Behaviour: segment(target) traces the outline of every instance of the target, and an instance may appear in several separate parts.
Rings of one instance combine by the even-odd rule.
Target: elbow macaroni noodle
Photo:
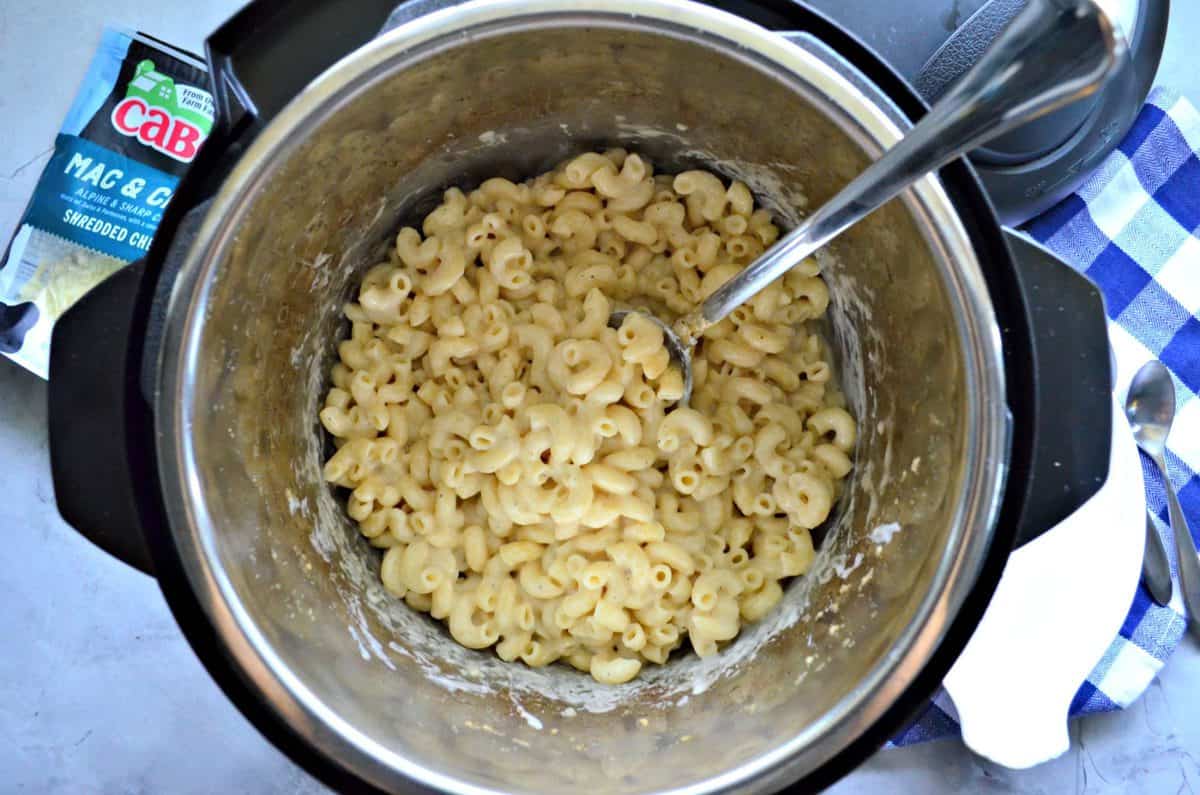
[[[637,306],[668,320],[690,310],[774,242],[779,232],[745,186],[699,170],[663,176],[635,153],[586,153],[522,185],[491,178],[470,194],[451,188],[419,229],[402,228],[388,259],[370,270],[345,314],[351,323],[320,419],[338,447],[324,467],[325,479],[350,491],[347,510],[371,544],[384,550],[380,578],[391,593],[446,624],[456,642],[536,667],[561,659],[608,684],[632,680],[646,661],[661,663],[687,639],[698,654],[708,656],[779,602],[784,579],[804,574],[815,556],[810,531],[827,518],[851,465],[857,427],[835,389],[825,344],[813,326],[830,301],[814,260],[807,260],[706,334],[696,348],[691,406],[676,407],[683,385],[656,325],[632,313],[617,330],[607,324],[613,306]]]

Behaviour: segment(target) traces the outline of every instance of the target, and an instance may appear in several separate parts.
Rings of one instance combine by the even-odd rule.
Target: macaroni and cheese
[[[710,655],[781,600],[783,580],[804,574],[815,555],[810,531],[826,519],[852,466],[856,427],[836,388],[825,343],[813,327],[830,300],[815,260],[807,260],[707,332],[694,349],[694,392],[689,406],[678,405],[684,383],[656,325],[637,313],[609,328],[614,307],[639,307],[668,321],[690,311],[775,241],[779,230],[740,181],[729,186],[705,171],[658,175],[637,153],[587,153],[523,184],[491,178],[469,193],[452,188],[418,228],[402,228],[387,259],[366,273],[356,302],[345,307],[352,333],[342,344],[320,420],[338,446],[324,467],[326,480],[350,490],[346,509],[372,544],[384,549],[380,576],[389,592],[446,623],[456,642],[538,667],[561,659],[607,684],[631,680],[646,662],[661,663],[686,640],[700,656]]]

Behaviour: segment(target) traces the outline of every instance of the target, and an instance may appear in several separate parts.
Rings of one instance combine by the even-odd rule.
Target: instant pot
[[[825,269],[832,297],[830,330],[849,403],[861,423],[855,470],[809,575],[791,584],[780,607],[711,660],[682,656],[624,686],[603,686],[562,665],[533,670],[459,647],[435,624],[388,596],[377,579],[378,553],[361,538],[320,473],[327,444],[316,417],[343,324],[339,309],[402,223],[424,216],[447,186],[530,176],[581,150],[615,144],[637,149],[667,172],[700,165],[746,181],[786,226],[832,195],[926,110],[911,87],[851,34],[806,6],[768,0],[709,6],[678,0],[500,0],[462,4],[299,1],[251,4],[211,37],[207,48],[219,123],[170,205],[148,257],[105,281],[58,321],[51,353],[51,453],[57,501],[65,519],[107,551],[155,576],[190,644],[229,697],[266,736],[314,775],[341,790],[483,792],[744,792],[824,786],[860,762],[920,711],[978,624],[1010,551],[1068,515],[1104,483],[1110,456],[1111,383],[1103,303],[1095,287],[1029,240],[1004,231],[973,167],[954,162],[848,232],[833,245]]]

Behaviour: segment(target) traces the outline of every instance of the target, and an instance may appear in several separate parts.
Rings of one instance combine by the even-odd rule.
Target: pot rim
[[[155,410],[159,470],[171,532],[192,591],[218,632],[226,653],[275,714],[315,747],[365,779],[385,787],[406,781],[457,793],[492,792],[421,765],[380,745],[341,719],[282,662],[250,616],[225,572],[218,566],[213,519],[207,514],[188,428],[199,407],[193,387],[203,320],[215,274],[258,190],[304,139],[303,131],[317,125],[389,74],[461,41],[462,30],[501,32],[527,24],[579,24],[634,28],[726,46],[735,56],[782,79],[832,115],[845,114],[844,128],[869,150],[891,146],[902,134],[881,93],[873,99],[823,60],[780,36],[732,14],[685,0],[476,0],[403,23],[333,65],[268,124],[235,165],[214,200],[186,256],[167,308]],[[904,693],[936,652],[987,557],[1005,483],[1008,452],[1006,409],[1001,396],[1005,395],[1004,360],[995,313],[972,243],[940,180],[930,175],[915,186],[904,200],[938,235],[928,242],[941,250],[937,261],[956,265],[943,274],[952,299],[965,312],[956,319],[965,357],[966,425],[976,435],[967,448],[963,490],[944,557],[913,620],[900,636],[896,652],[879,661],[862,682],[817,722],[770,750],[720,775],[671,791],[679,794],[737,790],[769,778],[782,783],[820,767],[868,730]]]

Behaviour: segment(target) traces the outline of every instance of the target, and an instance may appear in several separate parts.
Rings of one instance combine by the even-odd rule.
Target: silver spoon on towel
[[[689,401],[692,389],[691,350],[703,332],[817,250],[927,174],[1014,127],[1095,92],[1126,55],[1126,42],[1094,0],[1031,0],[988,48],[983,57],[903,138],[824,205],[731,280],[714,292],[696,311],[679,319],[672,327],[645,312],[662,329],[671,360],[681,368],[684,382],[683,406]],[[618,329],[631,310],[614,311],[608,324]]]
[[[1188,617],[1188,626],[1194,636],[1200,640],[1200,558],[1173,485],[1169,479],[1165,458],[1165,445],[1174,418],[1176,407],[1175,386],[1169,371],[1159,361],[1151,361],[1142,367],[1134,377],[1127,397],[1126,410],[1137,444],[1157,465],[1163,477],[1167,497],[1169,520],[1173,532],[1179,564],[1179,585]]]

